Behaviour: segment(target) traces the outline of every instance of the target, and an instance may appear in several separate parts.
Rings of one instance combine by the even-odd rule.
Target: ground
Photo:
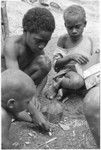
[[[63,130],[60,126],[59,124],[50,124],[54,127],[53,128],[52,136],[45,135],[39,132],[34,129],[33,124],[22,122],[16,122],[12,123],[12,125],[10,129],[10,138],[15,148],[24,149],[93,149],[97,148],[96,145],[95,141],[90,130],[84,115],[83,112],[83,96],[78,95],[75,93],[74,93],[70,95],[67,101],[66,100],[64,104],[62,103],[61,103],[64,109],[63,110],[63,114],[62,121],[66,121],[65,122],[67,125],[67,130]],[[42,105],[42,107],[49,104],[49,100],[46,99],[44,94],[52,82],[52,77],[53,77],[55,73],[52,68],[50,74],[49,72],[48,81],[46,87],[44,88],[42,96],[40,97],[40,101]],[[52,59],[52,55],[54,51],[56,40],[57,42],[57,38],[55,36],[49,43],[45,50],[49,57]],[[48,144],[40,146],[42,144],[49,140],[53,138],[54,137],[58,138]]]

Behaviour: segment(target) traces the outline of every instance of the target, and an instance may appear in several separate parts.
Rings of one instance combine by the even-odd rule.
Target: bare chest
[[[30,64],[34,59],[35,58],[33,54],[30,52],[23,50],[18,57],[18,63],[21,70],[24,70],[29,64],[30,66]]]

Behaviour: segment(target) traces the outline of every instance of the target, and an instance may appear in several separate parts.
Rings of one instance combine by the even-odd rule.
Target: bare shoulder
[[[58,46],[63,48],[65,44],[65,41],[67,41],[68,35],[69,34],[64,34],[60,36],[57,43]]]
[[[18,42],[20,38],[20,36],[13,36],[8,38],[7,38],[5,42],[4,53],[4,54],[7,53],[14,54],[15,53],[16,55],[19,50],[19,43]]]
[[[11,117],[6,110],[2,107],[1,108],[2,119],[2,123],[4,123],[8,121],[11,121]]]
[[[83,35],[83,40],[91,44],[92,42],[93,44],[93,41],[91,37],[86,35],[84,37]]]

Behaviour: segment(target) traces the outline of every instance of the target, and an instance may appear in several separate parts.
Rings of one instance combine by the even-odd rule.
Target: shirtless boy
[[[56,97],[58,93],[59,89],[66,89],[64,90],[71,89],[76,90],[84,86],[84,81],[82,77],[77,73],[75,67],[74,67],[76,63],[79,63],[80,65],[85,64],[89,61],[89,56],[91,55],[92,51],[92,40],[88,37],[83,35],[83,32],[87,22],[86,21],[86,17],[85,10],[80,6],[76,5],[72,5],[65,10],[64,13],[63,18],[64,16],[64,23],[66,28],[68,32],[68,34],[66,34],[60,37],[57,44],[57,48],[54,53],[54,57],[53,59],[54,61],[53,66],[54,64],[54,69],[57,73],[56,77],[54,78],[55,82],[55,84],[50,88],[51,92],[47,93],[46,94],[47,98],[52,99]],[[62,94],[61,95],[62,97]]]
[[[31,77],[35,84],[37,89],[36,92],[36,97],[35,95],[30,103],[30,111],[32,115],[33,119],[34,119],[35,116],[34,115],[33,108],[37,100],[34,100],[39,96],[47,81],[47,75],[49,72],[51,68],[51,64],[50,60],[45,54],[44,49],[48,42],[51,38],[51,36],[55,28],[55,23],[54,18],[50,11],[44,8],[41,8],[38,7],[30,9],[26,14],[25,14],[22,22],[23,30],[23,34],[18,36],[11,37],[7,39],[6,39],[3,56],[2,67],[3,65],[2,71],[3,71],[9,68],[14,69],[19,69],[21,70]],[[46,127],[48,126],[44,124]]]
[[[5,70],[1,75],[2,79],[1,82],[1,91],[2,97],[1,97],[2,115],[2,148],[5,149],[10,149],[12,146],[9,139],[9,129],[11,125],[12,118],[15,119],[19,118],[19,113],[27,109],[29,109],[29,111],[31,114],[30,109],[30,105],[29,105],[32,99],[35,95],[36,91],[36,87],[33,81],[28,75],[23,72],[19,70],[9,69]],[[38,126],[38,125],[42,127],[46,124],[43,115],[34,107],[33,106],[34,117],[34,121],[30,116],[26,116],[24,120],[24,117],[22,121],[26,121],[31,122]]]
[[[5,60],[5,68],[2,69],[4,70],[8,68],[20,69],[29,75],[32,79],[37,87],[37,95],[41,95],[40,94],[45,85],[47,81],[47,75],[49,72],[51,68],[51,64],[50,60],[45,54],[44,49],[48,42],[51,38],[51,36],[55,28],[55,23],[54,18],[50,11],[44,8],[37,7],[31,9],[25,14],[22,22],[23,30],[23,34],[19,36],[12,37],[7,39],[6,42],[4,50],[4,55],[3,53]]]

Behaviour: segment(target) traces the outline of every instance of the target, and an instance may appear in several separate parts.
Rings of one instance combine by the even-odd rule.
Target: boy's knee
[[[90,90],[87,94],[84,99],[84,113],[90,128],[93,134],[98,146],[99,146],[99,143],[100,139],[99,141],[100,137],[99,139],[100,135],[100,98],[99,91],[99,87],[94,87],[94,88]]]
[[[84,99],[84,111],[86,116],[94,116],[99,112],[100,108],[100,98],[99,91],[99,87],[95,87],[91,89],[87,94]]]
[[[84,85],[84,81],[82,77],[78,75],[77,75],[73,77],[72,81],[74,89],[78,89],[82,87]]]

